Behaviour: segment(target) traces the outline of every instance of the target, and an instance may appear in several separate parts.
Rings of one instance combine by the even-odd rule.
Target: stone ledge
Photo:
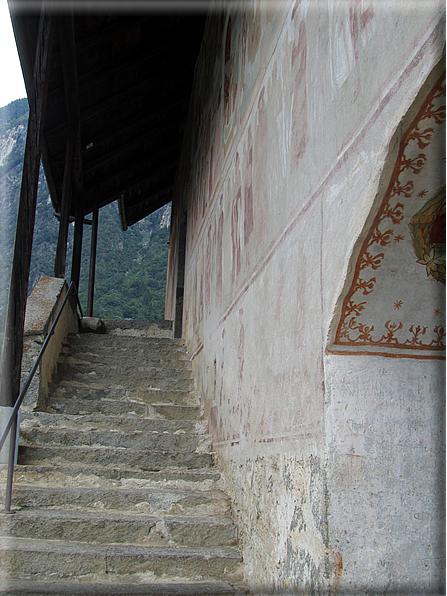
[[[24,331],[24,335],[44,335],[48,332],[49,323],[54,311],[58,304],[58,300],[63,290],[65,283],[64,279],[48,277],[42,277],[36,285],[27,301]]]

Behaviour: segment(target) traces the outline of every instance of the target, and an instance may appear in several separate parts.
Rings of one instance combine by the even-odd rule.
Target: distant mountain
[[[94,308],[94,315],[104,318],[158,319],[164,317],[164,306],[171,205],[167,205],[134,225],[124,233],[121,229],[117,204],[113,203],[100,210],[99,221]],[[26,99],[19,99],[0,109],[0,320],[0,332],[3,331],[6,310],[22,171],[28,114],[28,103]],[[58,222],[54,215],[44,172],[40,169],[35,226],[29,288],[29,293],[41,277],[53,275],[54,262],[58,233]],[[86,308],[88,279],[91,227],[86,225],[84,231],[80,287],[79,291],[82,305]],[[70,223],[66,278],[70,277],[74,225]]]

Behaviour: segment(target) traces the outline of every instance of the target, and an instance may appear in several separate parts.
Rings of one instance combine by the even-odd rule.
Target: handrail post
[[[47,346],[72,291],[74,291],[77,303],[77,307],[80,309],[81,317],[83,317],[82,309],[77,292],[75,283],[71,282],[68,288],[67,292],[50,329],[45,338],[44,342],[25,383],[15,403],[9,419],[0,436],[0,452],[5,444],[9,433],[10,433],[10,447],[8,455],[8,466],[6,490],[5,505],[5,509],[0,511],[0,513],[15,513],[10,509],[11,501],[13,477],[16,453],[16,443],[18,420],[18,413],[33,378],[36,372]]]
[[[12,490],[13,479],[16,451],[17,423],[18,415],[17,412],[14,416],[14,420],[10,429],[10,444],[9,451],[8,468],[6,485],[5,496],[5,509],[0,513],[8,514],[12,514],[16,512],[12,511],[11,512]]]

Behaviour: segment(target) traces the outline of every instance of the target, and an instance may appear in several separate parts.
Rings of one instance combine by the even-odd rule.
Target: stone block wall
[[[24,331],[24,351],[22,361],[22,388],[32,368],[41,348],[68,290],[67,282],[61,278],[41,277],[27,301]],[[70,333],[77,333],[79,329],[76,300],[74,296],[70,296],[46,349],[39,367],[26,396],[23,407],[33,409],[40,409],[44,407],[52,376],[56,369],[58,357],[62,348],[63,342]]]

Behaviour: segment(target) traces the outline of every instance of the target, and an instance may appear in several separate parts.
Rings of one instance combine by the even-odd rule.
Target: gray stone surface
[[[230,584],[241,580],[241,559],[228,496],[220,488],[219,474],[213,468],[214,456],[195,390],[189,362],[182,342],[144,337],[131,338],[108,334],[85,334],[73,336],[65,345],[44,411],[24,412],[19,438],[19,462],[14,475],[13,505],[14,515],[0,517],[0,583],[5,589],[0,594],[66,593],[113,594],[110,582],[124,585],[123,594],[137,593],[142,584],[147,594],[237,594]],[[6,477],[6,468],[0,466],[0,481]],[[75,587],[73,579],[81,580],[86,586]],[[30,585],[29,580],[39,580],[40,586]],[[0,497],[4,499],[4,489],[0,486]],[[152,364],[147,361],[148,353],[153,359]],[[178,390],[179,382],[187,385]]]
[[[182,582],[176,581],[139,584],[117,584],[66,582],[47,582],[25,581],[11,581],[6,585],[0,585],[0,593],[4,596],[40,596],[50,594],[54,596],[118,596],[140,594],[151,596],[226,596],[230,595],[239,596],[248,593],[244,588],[238,589],[228,583],[219,581],[213,582]]]
[[[80,321],[79,325],[81,333],[94,333],[103,334],[107,332],[107,329],[105,324],[101,319],[93,317],[83,317]]]

